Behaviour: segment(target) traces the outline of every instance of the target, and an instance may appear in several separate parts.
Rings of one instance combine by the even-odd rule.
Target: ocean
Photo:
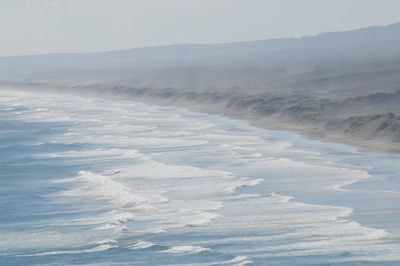
[[[1,90],[0,98],[0,265],[400,265],[400,156],[392,154],[362,153],[351,146],[308,140],[292,132],[268,131],[251,126],[247,122],[214,115],[196,113],[180,108],[143,105],[137,102],[65,95]]]

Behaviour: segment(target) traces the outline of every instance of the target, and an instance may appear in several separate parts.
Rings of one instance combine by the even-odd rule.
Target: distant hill
[[[185,44],[155,47],[139,48],[125,50],[94,53],[60,54],[49,54],[25,56],[5,57],[0,57],[0,69],[10,69],[18,67],[62,67],[70,66],[94,66],[99,67],[99,64],[132,64],[139,67],[141,63],[146,62],[155,67],[158,61],[188,61],[201,58],[226,57],[248,57],[253,58],[258,56],[275,58],[277,57],[283,57],[287,54],[328,54],[338,52],[361,52],[369,50],[387,49],[400,51],[400,23],[387,26],[376,26],[352,31],[340,32],[323,33],[316,36],[308,36],[298,39],[284,39],[262,40],[250,42],[244,42],[217,44]]]
[[[392,25],[366,28],[352,31],[327,33],[298,39],[283,39],[206,45],[188,44],[83,54],[51,54],[0,58],[0,87],[23,88],[91,94],[97,96],[125,98],[160,104],[184,106],[198,111],[224,113],[234,117],[256,120],[256,124],[270,128],[297,130],[315,137],[357,144],[377,150],[400,152],[400,23]]]

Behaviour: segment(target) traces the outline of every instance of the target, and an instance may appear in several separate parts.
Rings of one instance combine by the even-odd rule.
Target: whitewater
[[[294,133],[281,131],[268,131],[251,126],[247,122],[216,115],[195,113],[181,108],[144,105],[138,102],[44,93],[7,90],[0,91],[0,265],[317,265],[400,265],[400,156],[393,154],[361,153],[351,146],[308,140]]]

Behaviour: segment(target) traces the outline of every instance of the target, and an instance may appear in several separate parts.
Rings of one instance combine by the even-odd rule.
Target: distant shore
[[[400,138],[396,141],[400,132],[400,115],[375,115],[369,120],[362,116],[346,118],[341,121],[331,119],[322,112],[315,112],[311,104],[310,108],[310,99],[299,96],[251,95],[238,94],[233,92],[213,92],[199,93],[187,91],[168,89],[163,90],[155,89],[115,88],[92,86],[88,87],[60,88],[53,86],[17,86],[12,89],[80,95],[136,101],[148,104],[181,107],[186,108],[192,111],[226,116],[235,119],[245,120],[254,126],[268,130],[282,130],[296,132],[310,139],[351,145],[357,147],[361,152],[392,153],[400,154]],[[388,93],[387,97],[400,96],[400,91],[392,95]],[[302,102],[307,102],[307,108],[301,108]],[[357,120],[348,126],[347,120]],[[377,128],[381,130],[380,135],[376,134]],[[357,126],[356,130],[351,131],[353,125]],[[295,109],[295,114],[287,113]]]
[[[139,101],[153,104],[183,107],[196,111],[223,115],[249,121],[254,125],[271,130],[277,129],[294,131],[310,138],[354,145],[364,151],[400,153],[400,23],[389,25],[342,32],[324,33],[309,37],[201,45],[185,44],[94,53],[72,54],[49,54],[0,58],[0,87],[34,90],[38,92],[51,91]]]
[[[219,112],[217,113],[213,111],[196,107],[184,106],[193,111],[223,115],[231,118],[244,120],[249,122],[252,125],[267,130],[292,131],[311,139],[326,142],[331,142],[350,145],[356,147],[360,152],[377,153],[389,153],[400,154],[400,143],[396,143],[388,140],[365,139],[352,136],[346,136],[337,132],[329,132],[320,128],[313,127],[309,125],[302,125],[280,121],[278,118],[266,117],[259,117],[248,115],[242,115],[226,112],[228,113]]]
[[[112,96],[125,99],[128,94],[130,99],[151,104],[183,107],[193,111],[227,116],[231,118],[245,120],[254,126],[268,130],[279,130],[292,131],[300,134],[308,138],[328,142],[333,142],[355,146],[362,152],[387,153],[400,153],[400,138],[398,140],[400,119],[400,115],[373,115],[371,119],[364,119],[369,116],[352,117],[343,119],[345,121],[331,121],[323,116],[314,120],[311,119],[307,120],[309,113],[304,112],[302,119],[297,119],[289,116],[285,113],[286,109],[277,111],[272,114],[265,114],[265,108],[269,108],[276,103],[266,104],[259,100],[259,96],[255,96],[255,100],[250,107],[239,107],[232,103],[232,98],[239,98],[243,97],[230,92],[225,93],[209,93],[201,94],[186,92],[161,91],[153,92],[130,89],[128,93],[115,94]],[[348,125],[346,120],[357,120]],[[351,131],[355,123],[358,129]],[[393,97],[390,93],[386,97]]]

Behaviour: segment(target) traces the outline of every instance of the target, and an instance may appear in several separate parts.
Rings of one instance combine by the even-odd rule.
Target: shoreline
[[[336,121],[326,117],[324,113],[315,120],[314,113],[288,113],[291,108],[283,109],[276,111],[264,110],[275,108],[286,97],[292,100],[291,97],[295,98],[295,104],[300,103],[301,108],[301,100],[298,100],[296,95],[290,95],[282,96],[272,95],[266,96],[266,99],[273,101],[265,103],[264,95],[260,95],[242,94],[228,91],[199,93],[192,91],[170,89],[160,90],[128,88],[118,88],[114,89],[106,88],[94,88],[88,87],[88,93],[92,90],[97,96],[102,95],[113,98],[136,101],[144,103],[185,108],[196,112],[222,115],[230,118],[244,120],[257,127],[268,130],[291,131],[299,134],[309,139],[325,142],[331,142],[353,146],[362,152],[373,153],[381,153],[400,154],[400,142],[393,141],[394,136],[390,134],[399,130],[388,127],[384,129],[383,135],[374,136],[377,124],[380,126],[395,121],[397,124],[400,119],[400,115],[389,121],[384,119],[362,122],[357,121],[369,117],[361,115]],[[353,126],[346,123],[353,118],[356,119],[356,123],[359,131],[351,131]],[[282,98],[277,100],[275,104],[275,98]],[[82,88],[76,91],[77,92],[82,91]],[[400,93],[400,91],[395,93],[396,95]],[[349,130],[349,134],[344,133]]]
[[[278,121],[279,118],[269,117],[257,117],[256,115],[246,114],[240,114],[237,112],[230,112],[225,108],[219,106],[214,109],[205,109],[196,105],[192,106],[178,104],[165,103],[157,101],[155,102],[150,99],[140,100],[136,99],[131,101],[136,101],[148,104],[185,108],[191,111],[202,113],[224,116],[233,119],[237,119],[246,121],[251,125],[265,130],[276,131],[286,131],[293,132],[310,140],[320,141],[326,143],[331,143],[349,145],[357,149],[357,151],[365,153],[377,153],[400,154],[400,143],[396,143],[382,140],[372,140],[360,139],[355,137],[347,136],[336,133],[327,134],[320,128],[315,127],[313,128],[309,125],[302,126],[298,124],[288,122]]]
[[[288,131],[296,133],[310,140],[315,140],[327,143],[333,143],[349,145],[364,153],[377,153],[400,154],[400,143],[382,139],[366,139],[361,137],[346,135],[337,131],[327,130],[323,128],[320,124],[314,124],[307,122],[301,124],[296,121],[283,121],[284,119],[280,114],[268,115],[263,115],[247,109],[241,109],[229,106],[229,100],[222,97],[217,93],[210,93],[205,95],[182,91],[166,91],[138,89],[124,88],[121,90],[114,90],[111,88],[88,87],[62,88],[52,85],[43,87],[15,86],[11,86],[13,90],[27,91],[43,93],[47,92],[68,95],[77,95],[139,102],[152,105],[166,106],[184,108],[195,112],[225,116],[229,118],[243,120],[256,127],[267,130],[276,131]],[[216,94],[218,99],[210,101]],[[8,90],[11,88],[0,88],[2,90]],[[220,92],[224,96],[224,92]]]
[[[384,141],[376,140],[368,140],[358,139],[353,137],[345,136],[338,134],[325,134],[321,131],[313,132],[312,129],[304,127],[282,123],[275,126],[266,125],[264,119],[256,119],[252,120],[245,120],[255,126],[263,129],[276,131],[282,130],[287,131],[294,132],[308,139],[313,140],[320,141],[326,143],[334,143],[338,144],[349,145],[355,148],[360,152],[367,153],[379,153],[396,154],[400,154],[400,144],[394,143],[389,143]],[[267,122],[273,122],[271,119]]]

